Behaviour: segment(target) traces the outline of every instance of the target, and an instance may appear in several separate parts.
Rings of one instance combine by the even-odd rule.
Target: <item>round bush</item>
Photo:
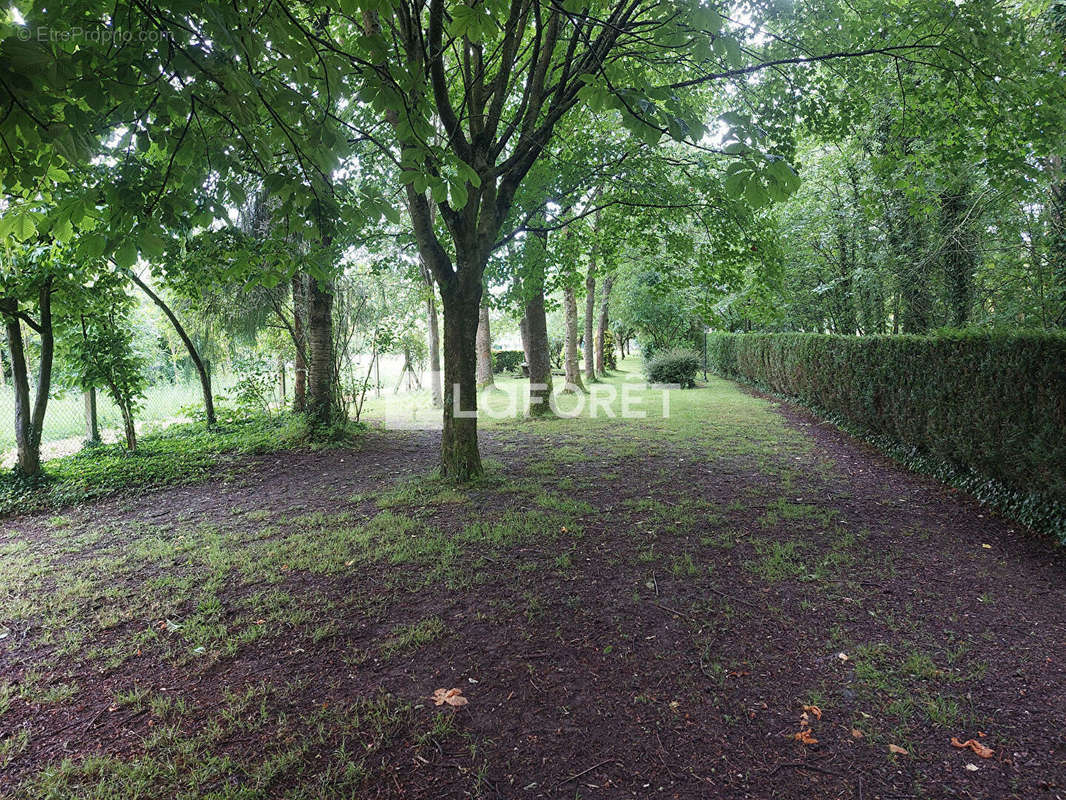
[[[702,364],[701,355],[689,349],[678,349],[662,350],[647,362],[646,368],[649,381],[653,383],[674,384],[687,388],[695,386],[695,377]]]

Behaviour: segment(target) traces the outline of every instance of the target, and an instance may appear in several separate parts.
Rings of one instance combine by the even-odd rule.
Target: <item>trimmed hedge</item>
[[[518,369],[519,365],[525,361],[525,356],[523,350],[500,350],[492,352],[492,368],[494,373],[510,372]]]
[[[914,449],[915,454],[945,462],[953,468],[988,478],[1026,498],[1010,504],[1013,508],[1055,505],[1066,509],[1066,335],[1049,333],[1018,333],[951,332],[927,336],[886,336],[852,337],[811,334],[711,334],[708,338],[708,364],[717,374],[738,378],[797,399],[868,433]]]
[[[701,358],[699,354],[691,350],[680,348],[661,351],[645,363],[649,382],[661,384],[673,384],[678,385],[682,388],[690,388],[694,386],[696,374],[701,365]]]

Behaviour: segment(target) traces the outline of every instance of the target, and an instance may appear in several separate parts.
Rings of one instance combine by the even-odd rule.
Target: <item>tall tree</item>
[[[494,386],[492,366],[492,344],[488,304],[483,299],[479,315],[479,321],[476,344],[477,348],[477,381],[479,389],[483,389]]]
[[[6,281],[0,303],[0,313],[4,318],[15,396],[15,431],[18,471],[27,476],[36,475],[40,469],[40,447],[51,384],[55,340],[52,312],[53,276],[46,273],[38,273],[27,278],[16,273],[13,280]],[[37,391],[31,405],[29,371],[25,351],[22,326],[23,322],[40,336],[40,354],[35,383]],[[28,292],[36,294],[37,320],[32,319],[31,311],[25,307],[23,298]]]
[[[609,328],[609,309],[610,295],[613,283],[613,275],[609,274],[604,278],[603,289],[600,301],[600,310],[595,337],[595,366],[596,374],[603,378],[606,374],[604,349],[606,341],[606,334]]]
[[[199,377],[207,425],[216,425],[216,419],[210,374],[191,338],[173,310],[149,285],[132,270],[127,270],[129,277],[164,314],[171,323],[186,349]]]
[[[569,282],[564,287],[565,333],[565,384],[563,392],[586,392],[581,376],[578,357],[577,334],[578,320],[575,289]]]

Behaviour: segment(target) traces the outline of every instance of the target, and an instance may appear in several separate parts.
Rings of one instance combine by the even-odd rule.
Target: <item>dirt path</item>
[[[34,797],[398,797],[878,798],[1066,798],[1066,580],[1061,553],[931,480],[906,473],[871,449],[795,409],[774,406],[718,381],[691,394],[691,414],[668,423],[538,424],[494,428],[482,436],[489,478],[462,492],[426,477],[437,457],[435,435],[369,433],[359,448],[264,456],[235,483],[188,487],[11,522],[0,538],[0,670],[10,684],[0,695],[0,795]],[[461,708],[433,706],[433,690],[456,687],[470,702]],[[951,746],[952,737],[991,749],[989,758]]]

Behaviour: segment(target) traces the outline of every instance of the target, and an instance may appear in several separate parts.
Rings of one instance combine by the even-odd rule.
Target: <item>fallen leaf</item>
[[[462,690],[458,688],[446,689],[441,688],[434,691],[433,698],[437,706],[445,704],[455,707],[459,707],[468,704],[468,699],[462,696]]]
[[[972,763],[965,764],[965,769],[968,771],[975,772],[979,769],[977,765]]]
[[[908,751],[904,748],[894,744],[890,744],[888,747],[890,753],[901,755],[909,755]]]
[[[990,758],[994,755],[994,750],[973,739],[962,742],[956,737],[951,738],[951,746],[962,749],[969,749],[981,758],[985,759]]]
[[[804,712],[808,712],[813,715],[815,718],[820,720],[822,717],[822,712],[818,706],[814,705],[803,705]]]
[[[801,742],[806,745],[818,744],[818,740],[814,737],[809,729],[806,728],[793,734],[793,738]]]
[[[858,739],[865,737],[863,733],[859,728],[852,728],[851,733],[852,737]]]

